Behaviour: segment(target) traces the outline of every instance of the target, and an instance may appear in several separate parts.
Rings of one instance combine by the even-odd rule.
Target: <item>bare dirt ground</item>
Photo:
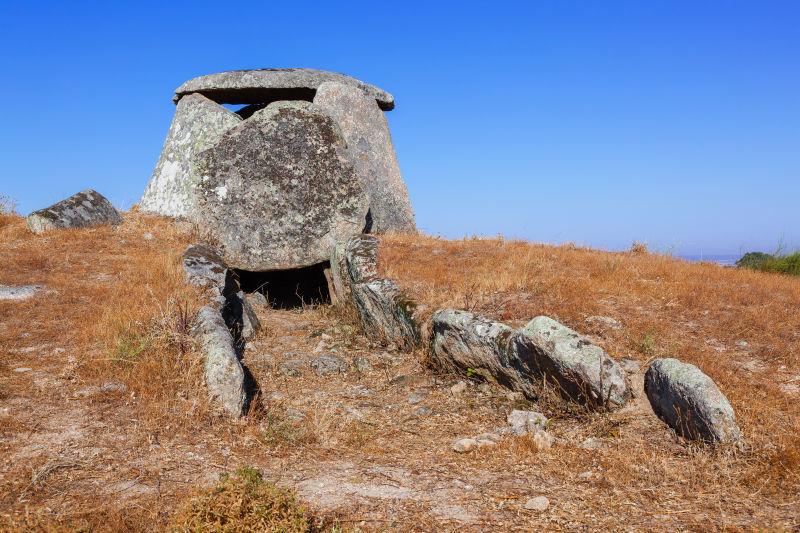
[[[588,414],[551,400],[530,404],[500,388],[428,369],[423,351],[407,354],[368,343],[350,311],[324,306],[285,310],[257,307],[263,330],[246,346],[244,361],[261,389],[248,418],[233,422],[217,414],[206,402],[199,371],[199,357],[175,325],[198,305],[191,290],[183,286],[178,257],[194,236],[167,223],[131,213],[120,228],[73,231],[42,238],[26,234],[18,218],[0,225],[0,284],[42,283],[46,288],[31,300],[0,303],[0,514],[6,517],[0,528],[29,529],[151,530],[164,528],[190,491],[212,485],[220,474],[248,464],[261,470],[266,479],[295,490],[324,528],[352,530],[489,531],[548,529],[672,530],[681,529],[798,528],[797,460],[790,436],[797,419],[796,395],[780,388],[796,370],[794,358],[783,358],[781,371],[758,338],[759,369],[738,368],[740,381],[730,382],[723,376],[721,388],[731,396],[749,443],[745,448],[716,450],[681,442],[653,415],[641,394],[625,409],[609,414]],[[503,437],[497,445],[460,455],[451,450],[451,441],[502,427],[511,408],[540,409],[552,419],[553,448],[540,451],[528,437]],[[415,289],[420,300],[438,304],[434,294],[422,291],[426,276],[407,277],[403,261],[385,256],[403,284]],[[596,333],[613,355],[631,355],[644,363],[649,356],[624,344],[623,333]],[[322,356],[336,356],[347,364],[346,372],[318,375],[311,363]],[[526,500],[545,495],[551,504],[544,512],[524,509]],[[420,240],[419,254],[436,257],[445,244]],[[747,393],[726,386],[755,383],[751,409],[744,402]],[[497,309],[490,290],[478,287],[476,299]],[[766,390],[758,384],[772,372],[783,380]],[[718,358],[739,358],[725,338]],[[797,288],[792,284],[782,296],[796,306]],[[622,284],[608,299],[632,297]],[[579,304],[566,298],[562,316]],[[468,384],[461,393],[451,387],[463,379]],[[465,261],[442,258],[464,270]]]

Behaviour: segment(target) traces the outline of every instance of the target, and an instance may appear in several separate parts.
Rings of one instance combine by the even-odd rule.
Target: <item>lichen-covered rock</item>
[[[199,244],[190,246],[183,254],[183,265],[186,276],[189,283],[202,287],[213,287],[219,289],[221,294],[223,293],[226,285],[230,280],[230,273],[224,261],[216,250],[208,245]]]
[[[204,377],[211,398],[215,401],[227,412],[236,418],[243,415],[247,400],[244,371],[237,356],[233,338],[218,310],[205,306],[199,311],[197,320],[196,331],[204,356]]]
[[[143,211],[174,217],[183,217],[191,219],[196,215],[196,204],[194,192],[198,180],[193,168],[193,159],[195,155],[215,145],[224,133],[241,122],[241,117],[199,94],[190,94],[179,101],[156,167],[138,206]]]
[[[122,222],[122,218],[118,212],[105,197],[93,190],[87,189],[49,207],[32,212],[27,218],[27,226],[34,233],[40,234],[51,229],[80,228],[102,225],[116,225]]]
[[[219,103],[242,104],[260,104],[278,100],[312,100],[318,87],[325,82],[332,81],[358,88],[366,95],[376,100],[382,110],[391,110],[394,106],[394,97],[389,93],[379,88],[343,74],[306,68],[263,69],[229,71],[196,77],[186,82],[176,89],[173,101],[178,102],[190,93],[199,93]]]
[[[672,358],[654,359],[645,375],[645,392],[655,413],[681,436],[690,439],[726,443],[738,441],[741,437],[741,432],[736,422],[734,411],[724,394],[718,388],[712,379],[695,366]]]
[[[334,118],[339,126],[347,143],[347,152],[356,171],[361,179],[369,199],[372,222],[371,230],[379,233],[391,231],[404,232],[416,232],[416,225],[406,186],[401,175],[386,117],[373,99],[356,87],[336,82],[325,82],[320,85],[314,98],[314,103]]]
[[[549,317],[541,316],[533,319],[513,337],[514,360],[524,374],[544,376],[565,395],[574,400],[595,407],[618,407],[624,405],[629,397],[629,393],[623,370],[604,350],[586,338]]]
[[[377,278],[377,259],[379,240],[374,235],[362,234],[353,237],[345,241],[337,242],[332,250],[330,262],[331,266],[331,276],[333,288],[339,301],[349,301],[351,297],[351,283],[358,283]]]
[[[359,314],[363,329],[368,337],[389,343],[393,343],[402,349],[411,350],[420,343],[420,332],[413,315],[415,306],[402,292],[393,281],[386,279],[371,279],[373,280],[352,284],[352,296],[353,302]]]
[[[221,253],[228,266],[253,271],[267,271],[311,266],[328,260],[334,244],[362,231],[366,222],[368,203],[360,181],[344,153],[344,142],[334,120],[308,102],[279,102],[270,105],[226,133],[214,147],[199,154],[195,160],[200,183],[197,188],[198,220],[220,245]]]
[[[514,360],[510,345],[514,330],[508,326],[465,311],[450,309],[443,309],[433,314],[431,322],[431,358],[442,368],[478,374],[487,379],[491,379],[508,388],[523,392],[530,397],[535,397],[533,378],[521,374]]]

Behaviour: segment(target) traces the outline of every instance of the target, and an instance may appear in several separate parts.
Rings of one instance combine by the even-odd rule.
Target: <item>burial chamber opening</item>
[[[235,269],[234,271],[238,278],[241,289],[246,293],[263,293],[271,307],[277,309],[291,309],[313,304],[331,304],[331,296],[325,271],[330,268],[330,263],[326,261],[315,265],[294,269],[261,272]]]

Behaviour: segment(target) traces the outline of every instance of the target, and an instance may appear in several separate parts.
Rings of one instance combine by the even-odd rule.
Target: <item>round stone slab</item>
[[[263,69],[230,71],[196,77],[186,82],[176,89],[173,101],[177,103],[186,94],[199,93],[218,103],[231,104],[254,104],[267,103],[279,100],[312,100],[318,87],[325,82],[332,81],[356,87],[362,90],[364,94],[375,99],[382,110],[387,111],[394,108],[394,97],[389,93],[377,87],[343,74],[312,69],[298,68],[296,69]]]
[[[359,233],[365,228],[368,201],[360,180],[345,153],[345,143],[333,119],[308,102],[278,102],[270,105],[225,133],[215,146],[199,154],[195,159],[195,171],[200,180],[196,190],[200,226],[208,230],[219,245],[223,258],[230,267],[253,271],[267,271],[299,268],[328,261],[334,244]]]

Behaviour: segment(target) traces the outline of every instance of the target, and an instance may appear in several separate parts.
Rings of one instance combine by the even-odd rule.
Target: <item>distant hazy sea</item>
[[[735,266],[736,261],[742,256],[740,254],[732,255],[730,254],[714,255],[689,254],[691,255],[682,255],[679,257],[692,262],[700,262],[700,261],[717,263],[723,266]]]

